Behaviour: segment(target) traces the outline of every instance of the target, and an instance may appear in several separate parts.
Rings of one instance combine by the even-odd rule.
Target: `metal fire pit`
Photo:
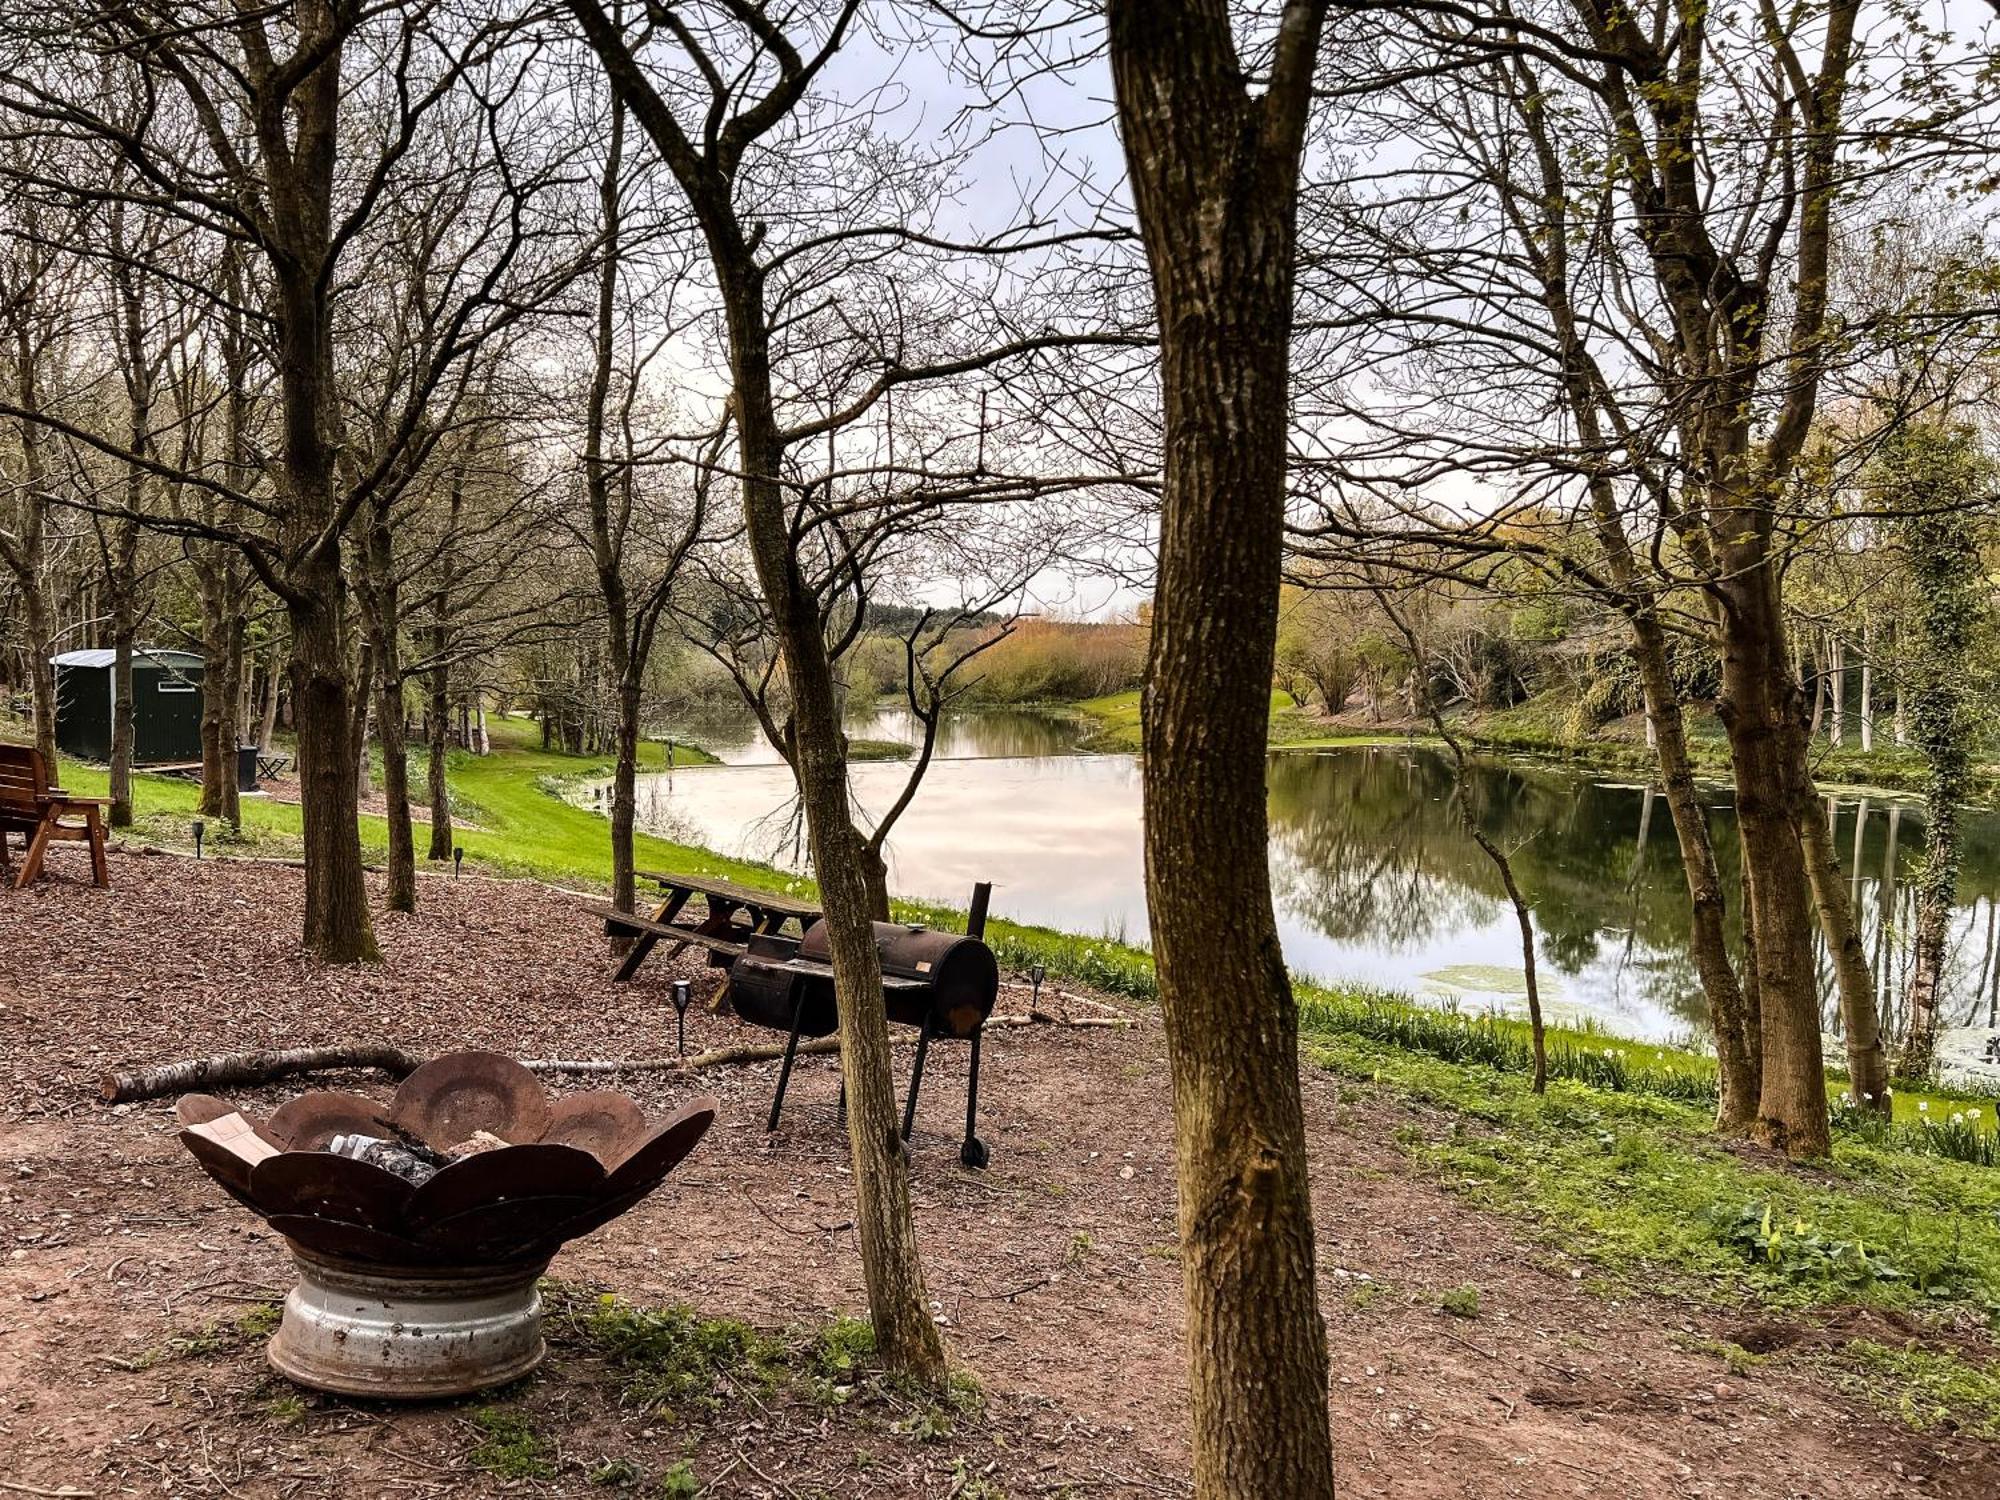
[[[998,997],[998,962],[982,938],[990,886],[976,886],[966,935],[914,925],[875,922],[873,929],[883,977],[883,998],[889,1021],[918,1027],[919,1037],[900,1132],[906,1141],[912,1133],[929,1046],[937,1038],[968,1041],[970,1048],[965,1134],[959,1158],[967,1167],[984,1168],[991,1161],[987,1146],[975,1133],[983,1027]],[[823,920],[810,925],[799,940],[763,933],[747,938],[745,952],[731,963],[728,995],[732,1010],[745,1021],[787,1033],[788,1040],[766,1127],[776,1130],[800,1037],[829,1035],[839,1027],[829,937]]]
[[[261,1124],[213,1095],[192,1094],[177,1102],[181,1141],[219,1184],[286,1238],[299,1274],[268,1352],[274,1368],[302,1385],[349,1395],[413,1399],[462,1394],[517,1380],[544,1357],[536,1282],[561,1244],[596,1229],[650,1194],[702,1137],[716,1114],[713,1098],[698,1098],[650,1132],[637,1103],[620,1093],[596,1091],[551,1099],[533,1073],[512,1060],[486,1051],[440,1056],[409,1074],[386,1109],[361,1095],[323,1090],[292,1099]]]

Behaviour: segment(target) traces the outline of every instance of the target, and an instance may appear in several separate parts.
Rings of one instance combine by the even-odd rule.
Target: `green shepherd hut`
[[[133,654],[134,761],[139,764],[162,764],[200,761],[204,659],[195,653],[162,648],[137,648]],[[51,658],[56,675],[56,737],[60,750],[79,759],[106,763],[111,755],[115,653],[109,649],[73,651]]]

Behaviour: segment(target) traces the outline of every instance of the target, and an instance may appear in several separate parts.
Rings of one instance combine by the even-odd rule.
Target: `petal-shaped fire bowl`
[[[211,1095],[187,1095],[177,1104],[181,1140],[216,1182],[287,1239],[300,1274],[269,1352],[274,1367],[302,1384],[347,1394],[409,1398],[462,1394],[519,1378],[543,1356],[535,1282],[561,1243],[591,1232],[645,1198],[696,1145],[715,1117],[716,1100],[699,1097],[651,1132],[637,1104],[624,1095],[596,1090],[552,1101],[534,1073],[497,1053],[463,1052],[434,1059],[407,1077],[386,1109],[359,1095],[328,1090],[302,1095],[260,1123]]]

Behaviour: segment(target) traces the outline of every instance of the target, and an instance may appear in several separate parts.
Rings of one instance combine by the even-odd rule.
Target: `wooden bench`
[[[622,912],[608,904],[585,901],[577,903],[582,910],[601,919],[606,925],[607,935],[646,935],[683,945],[694,945],[732,958],[743,955],[745,943],[706,932],[689,925],[655,920]]]
[[[22,889],[40,875],[48,845],[53,842],[79,842],[88,844],[95,885],[110,886],[102,815],[103,800],[73,796],[50,784],[48,769],[40,752],[31,747],[0,744],[0,870],[9,866],[8,836],[17,830],[27,838],[27,849],[23,866],[13,885]]]
[[[690,944],[704,947],[717,957],[710,962],[719,968],[743,952],[743,941],[751,936],[779,933],[789,921],[802,929],[821,914],[814,902],[776,892],[756,889],[725,880],[635,870],[637,877],[660,885],[664,896],[650,915],[651,927],[643,919],[631,925],[638,937],[614,975],[617,982],[631,982],[659,941],[674,943],[669,956],[676,956]],[[688,902],[697,895],[702,899],[707,914],[701,922],[677,921]],[[719,1009],[727,992],[727,977],[711,999],[711,1007]]]

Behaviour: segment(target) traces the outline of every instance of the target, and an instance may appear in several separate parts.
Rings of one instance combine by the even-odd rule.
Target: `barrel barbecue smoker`
[[[874,933],[883,976],[883,997],[889,1021],[919,1028],[918,1042],[900,1130],[905,1141],[911,1136],[928,1048],[937,1037],[969,1042],[971,1048],[962,1161],[967,1167],[985,1168],[991,1155],[975,1131],[983,1028],[994,1007],[998,989],[998,964],[982,937],[991,885],[976,885],[966,935],[942,931],[918,924],[874,923]],[[748,938],[745,952],[732,963],[728,991],[731,1008],[745,1021],[787,1033],[787,1044],[766,1128],[776,1130],[800,1037],[823,1037],[837,1031],[838,1019],[828,934],[823,919],[810,925],[799,940],[765,934]]]

